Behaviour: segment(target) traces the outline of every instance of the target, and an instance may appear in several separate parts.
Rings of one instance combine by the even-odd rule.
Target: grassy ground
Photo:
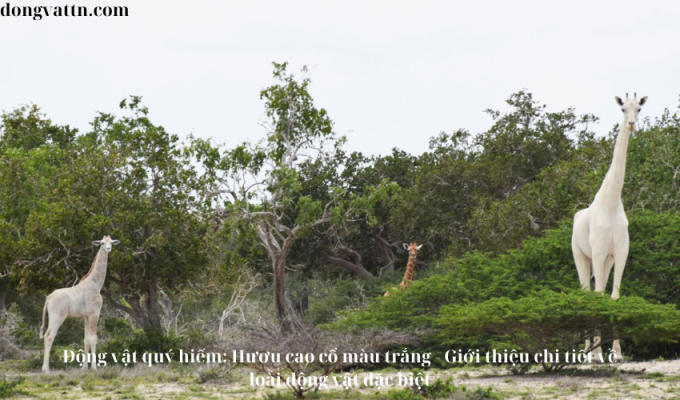
[[[347,390],[333,384],[324,390],[308,394],[307,398],[322,399],[414,400],[427,398],[435,388],[443,398],[462,400],[503,399],[665,399],[680,398],[680,360],[639,363],[628,363],[615,367],[589,366],[553,374],[534,372],[520,376],[509,375],[504,368],[488,367],[469,367],[461,369],[439,370],[430,369],[426,373],[432,378],[451,379],[448,384],[442,382],[417,393],[406,387],[371,387],[361,383],[371,372],[357,371],[359,387]],[[95,371],[84,371],[78,368],[57,369],[46,375],[35,371],[35,360],[0,363],[0,398],[77,400],[92,399],[252,399],[285,400],[294,398],[286,388],[257,388],[250,385],[250,369],[230,369],[223,366],[191,365],[174,365],[149,367],[142,365],[126,368],[107,366]],[[373,376],[397,376],[401,371],[391,369],[373,372]],[[336,377],[340,383],[346,375],[337,373]]]

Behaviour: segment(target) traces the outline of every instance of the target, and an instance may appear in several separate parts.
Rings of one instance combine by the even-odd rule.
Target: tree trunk
[[[117,285],[122,293],[126,293],[123,296],[130,307],[125,306],[113,300],[111,295],[107,290],[102,290],[102,295],[111,306],[130,315],[144,331],[147,336],[157,335],[156,331],[162,333],[161,319],[158,304],[160,289],[154,276],[145,281],[145,298],[142,306],[140,294],[132,293],[126,281],[119,280],[112,276],[107,277]]]
[[[147,282],[147,295],[145,299],[146,313],[149,320],[150,330],[162,331],[161,316],[159,306],[160,289],[157,283],[155,276],[151,276]],[[148,333],[146,329],[144,330]]]
[[[293,243],[296,238],[294,230],[287,233],[281,244],[276,239],[272,233],[273,227],[263,220],[257,226],[257,235],[263,245],[266,249],[273,265],[274,281],[273,290],[274,304],[275,312],[279,325],[280,331],[283,335],[287,335],[302,331],[302,326],[285,294],[285,264]]]
[[[340,258],[334,257],[329,256],[324,254],[324,258],[329,262],[335,265],[343,267],[356,274],[365,280],[372,280],[376,278],[373,275],[363,267],[360,260],[354,263]]]
[[[394,256],[391,251],[389,247],[389,233],[390,227],[387,223],[376,236],[374,242],[375,246],[379,249],[381,256],[383,262],[384,274],[390,276],[394,274]]]
[[[280,327],[280,331],[283,335],[287,335],[298,332],[302,330],[301,324],[294,312],[292,306],[286,296],[285,291],[285,264],[286,258],[281,253],[278,258],[274,260],[274,305],[277,319]]]

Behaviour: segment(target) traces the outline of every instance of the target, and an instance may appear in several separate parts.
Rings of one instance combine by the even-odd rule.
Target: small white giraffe
[[[86,357],[91,352],[91,363],[92,369],[96,369],[97,326],[102,304],[102,297],[100,293],[106,277],[108,254],[114,245],[118,244],[119,240],[113,240],[107,235],[100,241],[94,241],[93,244],[100,247],[89,272],[76,286],[67,288],[57,289],[47,297],[43,311],[43,318],[40,330],[40,338],[43,338],[43,331],[45,323],[45,314],[49,312],[49,323],[47,331],[44,336],[44,360],[42,371],[49,372],[49,358],[51,347],[59,329],[67,317],[83,317],[85,322],[84,350]],[[83,365],[83,369],[87,369],[87,360]]]
[[[628,222],[621,198],[624,181],[627,150],[630,135],[634,130],[641,107],[646,103],[647,97],[643,97],[638,101],[636,93],[632,99],[626,93],[626,100],[615,97],[617,103],[621,108],[623,119],[615,146],[612,162],[603,182],[592,203],[587,209],[577,212],[574,217],[572,241],[572,250],[581,285],[584,290],[591,290],[591,277],[595,279],[595,292],[604,293],[612,267],[615,269],[613,288],[611,298],[615,300],[619,298],[621,282],[629,250]],[[614,340],[613,348],[618,358],[623,360],[619,340]],[[600,353],[602,348],[597,348],[592,352]],[[601,340],[596,336],[594,346]],[[586,348],[590,347],[587,340]]]

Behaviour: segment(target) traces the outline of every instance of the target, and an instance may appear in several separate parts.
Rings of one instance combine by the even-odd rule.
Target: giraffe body
[[[612,162],[603,182],[592,203],[587,209],[577,212],[574,217],[572,241],[572,250],[581,285],[584,290],[591,290],[591,277],[595,282],[595,292],[604,293],[611,270],[615,265],[614,282],[611,298],[619,299],[621,281],[629,250],[628,222],[621,198],[624,180],[627,149],[630,135],[634,131],[641,106],[646,102],[647,97],[642,97],[638,103],[636,94],[634,99],[626,97],[625,103],[620,97],[615,98],[621,108],[624,117],[615,146]],[[622,355],[619,340],[614,340],[613,351],[622,359]],[[595,345],[600,341],[599,337],[595,337]],[[598,348],[594,352],[599,354],[602,350]],[[591,347],[588,340],[585,348]]]
[[[105,236],[103,240],[92,242],[96,245],[100,245],[100,249],[97,254],[90,270],[77,286],[59,289],[53,292],[47,297],[43,311],[43,324],[40,329],[40,338],[44,338],[44,352],[43,372],[49,372],[49,354],[54,340],[60,327],[68,317],[83,317],[85,321],[84,351],[91,363],[92,368],[96,370],[97,325],[103,301],[100,293],[105,280],[109,253],[113,245],[118,244],[119,240],[112,240],[109,236]],[[43,336],[46,314],[49,315],[48,329]],[[87,369],[87,361],[82,368]]]

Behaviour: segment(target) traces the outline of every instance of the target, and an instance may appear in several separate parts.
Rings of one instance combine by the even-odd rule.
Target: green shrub
[[[556,293],[580,290],[577,272],[574,264],[571,247],[572,222],[566,219],[558,228],[545,231],[545,237],[528,239],[521,248],[496,256],[490,253],[473,252],[444,262],[440,273],[412,282],[408,290],[398,291],[388,297],[377,296],[370,301],[368,306],[358,311],[340,313],[345,317],[329,325],[335,329],[354,331],[371,328],[405,331],[424,331],[422,351],[441,352],[453,348],[490,349],[499,340],[483,335],[440,335],[442,327],[437,321],[443,308],[453,305],[472,305],[502,297],[511,302],[547,289]],[[680,305],[680,242],[680,215],[673,213],[657,214],[643,209],[628,213],[631,240],[630,251],[621,287],[622,300],[627,297],[634,296],[656,303]],[[644,359],[656,359],[660,355],[669,358],[680,352],[680,344],[632,335],[628,341],[636,344],[629,350],[623,341],[623,352]],[[611,293],[611,282],[607,288],[607,293]]]
[[[17,380],[11,381],[7,381],[5,377],[0,378],[0,398],[8,398],[13,397],[17,395],[26,395],[28,394],[15,388],[22,383],[26,379],[20,376]]]
[[[106,335],[113,338],[120,337],[128,337],[134,335],[135,331],[133,327],[129,322],[122,318],[115,317],[112,317],[104,319],[103,324],[103,329]]]
[[[464,386],[457,386],[453,384],[453,380],[454,379],[450,378],[445,381],[438,379],[431,385],[424,385],[420,387],[412,387],[412,390],[416,393],[428,399],[432,399],[449,398],[451,395],[460,391],[464,391],[466,390]]]
[[[485,336],[494,337],[500,349],[514,349],[529,355],[522,363],[537,364],[533,356],[546,350],[552,353],[560,352],[560,361],[540,362],[546,371],[562,368],[568,364],[563,355],[576,349],[589,337],[601,334],[603,344],[618,339],[640,339],[673,342],[680,334],[680,312],[673,306],[652,303],[638,297],[623,297],[615,301],[598,293],[575,290],[560,292],[544,290],[518,299],[510,299],[506,297],[494,298],[483,302],[443,307],[439,314],[438,323],[442,329],[441,336]]]
[[[492,386],[485,388],[478,386],[475,391],[470,393],[466,398],[468,400],[497,400],[502,398],[501,395],[495,392]]]
[[[406,388],[407,389],[391,389],[387,394],[387,398],[390,400],[424,400],[424,397],[420,395],[415,393],[410,389]]]
[[[140,329],[135,331],[133,335],[129,337],[118,337],[111,340],[98,347],[98,353],[107,353],[106,359],[107,363],[115,363],[110,353],[119,354],[126,350],[131,354],[137,352],[137,362],[142,363],[141,357],[145,353],[165,353],[173,350],[171,354],[173,360],[177,360],[179,349],[182,348],[182,339],[176,336],[168,336],[159,331],[144,332]],[[119,358],[118,364],[123,364]]]

